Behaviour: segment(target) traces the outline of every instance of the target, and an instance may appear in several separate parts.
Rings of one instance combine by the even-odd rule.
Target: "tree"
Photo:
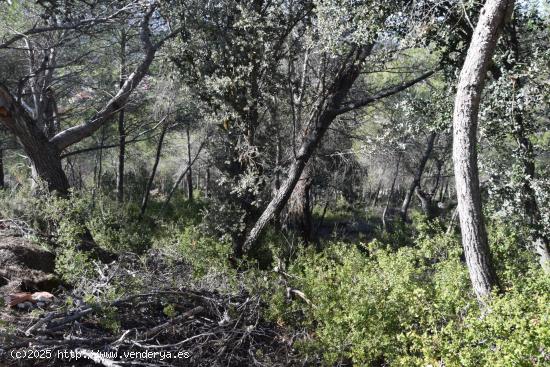
[[[483,162],[490,179],[491,194],[489,204],[494,208],[495,216],[504,219],[512,225],[526,229],[526,239],[537,256],[544,271],[550,271],[550,233],[545,222],[543,209],[545,193],[543,181],[545,161],[544,157],[547,150],[547,144],[537,144],[537,135],[543,134],[547,123],[545,119],[547,104],[544,99],[548,92],[548,86],[538,81],[545,78],[548,71],[545,58],[547,43],[543,35],[548,34],[540,15],[521,7],[506,29],[502,39],[505,45],[494,62],[498,67],[493,74],[494,81],[491,85],[491,96],[484,104],[483,132],[490,140],[490,156]],[[529,48],[522,46],[528,44]]]
[[[58,132],[52,136],[48,135],[52,115],[45,116],[43,111],[47,111],[51,93],[50,82],[54,71],[62,67],[56,64],[56,48],[46,48],[42,64],[34,66],[27,79],[31,80],[31,87],[34,105],[26,103],[21,86],[16,92],[12,92],[5,84],[0,82],[0,120],[12,134],[16,136],[32,163],[33,176],[46,182],[48,190],[64,195],[68,194],[69,184],[61,163],[61,153],[68,147],[90,136],[105,124],[109,122],[114,114],[120,111],[146,74],[158,50],[166,40],[179,33],[179,29],[162,36],[156,42],[152,40],[150,21],[158,7],[158,3],[152,3],[147,9],[137,12],[136,4],[128,3],[112,9],[112,13],[106,16],[98,16],[86,13],[77,15],[74,21],[61,22],[55,17],[50,18],[48,26],[31,28],[12,37],[0,45],[0,48],[6,48],[28,36],[62,31],[62,39],[56,43],[70,48],[70,40],[74,39],[72,32],[76,33],[84,29],[89,31],[95,26],[112,20],[129,11],[138,14],[139,33],[143,51],[142,59],[113,96],[86,121]],[[36,91],[37,80],[41,81],[41,89]]]
[[[124,201],[124,168],[125,158],[126,142],[125,119],[125,109],[123,106],[118,113],[119,114],[118,119],[119,147],[118,171],[117,178],[117,201],[121,203]],[[120,65],[119,88],[123,86],[127,77],[126,73],[127,41],[127,36],[126,31],[124,28],[120,33]]]
[[[145,189],[140,209],[140,217],[143,217],[145,213],[149,199],[150,194],[153,184],[157,170],[158,165],[160,160],[162,149],[163,144],[166,133],[169,127],[169,124],[165,122],[158,139],[154,163]]]
[[[498,280],[491,261],[491,257],[483,217],[479,181],[479,175],[477,161],[477,126],[479,105],[488,67],[495,49],[500,31],[504,24],[507,14],[513,10],[513,1],[505,0],[488,0],[485,4],[477,24],[460,74],[455,101],[453,119],[453,157],[459,214],[464,251],[468,268],[475,293],[481,301],[490,295],[493,289],[498,289]]]
[[[407,217],[407,213],[411,202],[412,196],[416,189],[420,187],[422,176],[427,163],[433,150],[435,141],[437,136],[437,132],[431,132],[428,137],[427,141],[427,145],[425,150],[420,160],[417,170],[411,183],[406,193],[406,195],[401,208],[401,216],[403,221],[406,221]]]

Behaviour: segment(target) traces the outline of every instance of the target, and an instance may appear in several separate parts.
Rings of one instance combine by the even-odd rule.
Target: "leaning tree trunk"
[[[499,32],[505,21],[507,11],[513,9],[513,1],[507,0],[488,0],[482,10],[467,53],[465,61],[460,74],[455,101],[453,117],[453,157],[458,205],[462,239],[466,261],[475,293],[480,301],[488,297],[493,289],[498,289],[498,280],[492,265],[485,226],[483,220],[477,161],[477,127],[479,106],[487,70],[497,43]]]
[[[311,174],[311,168],[307,165],[306,165],[291,195],[288,209],[289,221],[293,227],[298,229],[300,231],[304,244],[308,244],[311,241],[312,223],[310,201],[310,193],[312,181]]]
[[[162,129],[157,146],[154,164],[148,181],[145,190],[140,210],[140,217],[142,217],[145,213],[149,198],[151,189],[156,175],[157,169],[160,159],[162,148],[163,143],[166,132],[168,128],[168,124],[166,124]]]
[[[49,142],[42,130],[13,97],[6,88],[0,87],[0,117],[5,126],[17,137],[24,150],[31,162],[31,169],[34,184],[45,183],[49,191],[56,192],[60,195],[68,195],[69,185],[67,177],[62,168],[60,153],[56,146]]]
[[[323,98],[319,98],[310,115],[300,147],[296,153],[285,180],[276,194],[272,199],[249,233],[242,247],[247,251],[257,243],[261,234],[271,219],[279,213],[286,204],[308,161],[334,119],[339,115],[368,105],[374,102],[400,92],[431,76],[433,71],[427,72],[417,78],[385,90],[375,95],[344,104],[344,99],[360,73],[365,59],[370,53],[375,44],[371,43],[367,45],[355,46],[351,49],[326,91]]]
[[[407,215],[411,200],[416,189],[420,184],[425,167],[432,152],[437,134],[436,132],[431,132],[428,138],[428,144],[421,159],[416,173],[411,184],[408,189],[400,211],[401,217],[403,221],[407,221]]]
[[[308,161],[332,122],[336,117],[343,101],[348,92],[359,75],[361,70],[361,65],[372,49],[373,44],[360,47],[355,47],[350,53],[346,63],[339,71],[329,88],[326,98],[321,99],[313,111],[308,124],[300,147],[290,168],[287,176],[277,193],[272,199],[249,233],[243,245],[243,249],[247,251],[257,243],[263,230],[271,219],[280,212],[287,202],[302,173]]]

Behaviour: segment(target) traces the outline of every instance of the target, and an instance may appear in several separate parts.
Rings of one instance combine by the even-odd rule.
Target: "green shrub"
[[[151,246],[155,223],[151,220],[147,218],[141,219],[139,216],[139,208],[134,204],[130,203],[121,205],[102,197],[98,197],[96,206],[87,223],[95,241],[101,246],[115,252],[124,251],[130,251],[138,253],[142,253]]]
[[[528,274],[529,284],[524,283],[521,287],[509,288],[503,296],[493,298],[486,313],[481,314],[475,310],[471,310],[460,323],[448,323],[441,332],[442,358],[448,366],[547,366],[550,360],[550,278],[539,272]]]
[[[93,266],[87,254],[76,250],[73,247],[65,246],[58,251],[56,257],[55,270],[57,274],[61,276],[63,280],[70,284],[76,285],[84,279],[88,279],[95,275]]]
[[[413,238],[415,246],[405,247],[395,246],[376,240],[367,245],[353,246],[337,243],[332,244],[319,253],[309,250],[303,252],[289,268],[291,287],[302,291],[313,305],[309,305],[298,296],[289,301],[286,294],[287,283],[268,294],[270,307],[268,315],[279,323],[299,330],[305,328],[310,336],[299,343],[301,353],[321,355],[327,366],[346,361],[358,366],[425,366],[429,365],[462,366],[543,366],[549,360],[550,330],[550,283],[540,270],[525,269],[523,260],[512,259],[512,252],[506,249],[517,248],[514,235],[502,228],[496,228],[491,235],[492,242],[497,248],[496,252],[508,265],[504,268],[511,285],[503,296],[495,296],[486,311],[482,313],[472,292],[467,270],[461,258],[461,247],[457,236],[444,234],[440,225],[425,223],[416,227],[417,236]]]
[[[202,276],[206,274],[210,271],[219,271],[226,272],[231,268],[229,261],[232,251],[231,241],[226,238],[220,239],[215,239],[208,236],[203,233],[195,226],[188,226],[179,237],[177,244],[181,256],[192,265],[196,276]]]

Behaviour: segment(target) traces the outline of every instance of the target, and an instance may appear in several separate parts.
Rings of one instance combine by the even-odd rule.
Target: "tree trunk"
[[[523,117],[520,113],[514,113],[514,120],[515,124],[513,134],[517,142],[522,165],[522,171],[521,179],[522,183],[523,209],[529,220],[528,224],[534,250],[539,257],[539,261],[543,269],[546,273],[550,273],[550,240],[546,235],[541,213],[536,197],[536,193],[531,184],[536,175],[536,170],[533,146],[529,138],[526,136]]]
[[[282,182],[281,187],[275,196],[268,205],[250,232],[244,243],[243,248],[247,251],[256,244],[264,228],[275,215],[280,212],[287,202],[307,163],[312,154],[317,147],[328,128],[337,115],[343,101],[345,97],[360,73],[363,60],[369,55],[373,45],[371,44],[360,47],[356,47],[352,50],[328,89],[326,97],[320,100],[314,110],[307,125],[302,143],[290,168],[286,179]]]
[[[432,220],[437,217],[438,213],[438,208],[434,204],[433,195],[425,192],[421,190],[420,186],[415,187],[415,193],[419,199],[421,203],[421,207],[424,214],[428,220]]]
[[[33,180],[35,187],[45,181],[48,191],[57,193],[62,196],[67,196],[69,189],[69,183],[66,175],[62,167],[61,159],[57,150],[57,149],[46,141],[42,141],[31,148],[25,150],[31,161],[31,169]]]
[[[383,230],[387,232],[387,227],[386,220],[387,211],[394,193],[395,184],[399,173],[399,169],[401,160],[401,155],[399,155],[397,162],[395,171],[394,175],[390,189],[382,216],[382,218]]]
[[[208,198],[211,196],[210,189],[210,178],[211,180],[210,173],[210,167],[207,166],[206,168],[205,181],[205,197]]]
[[[0,85],[0,118],[6,127],[17,137],[25,152],[31,161],[31,168],[34,187],[43,181],[46,185],[48,190],[52,192],[56,192],[60,195],[64,196],[68,194],[69,186],[68,180],[62,168],[61,162],[60,153],[55,145],[49,142],[42,130],[20,105],[15,100],[8,90]]]
[[[413,194],[415,190],[420,184],[423,173],[427,162],[432,152],[437,134],[436,132],[431,132],[428,138],[427,146],[421,159],[416,173],[411,184],[408,189],[405,195],[405,198],[402,205],[400,213],[403,221],[407,221],[407,215],[410,204]]]
[[[196,176],[195,187],[198,191],[198,195],[200,195],[202,191],[201,186],[201,168],[200,164],[197,168],[196,173],[197,171]]]
[[[124,172],[126,143],[125,122],[125,110],[123,106],[120,109],[118,119],[119,147],[118,164],[117,187],[117,201],[121,204],[124,200]],[[126,78],[126,35],[123,30],[121,35],[120,66],[120,73],[119,86],[121,89],[125,82]]]
[[[189,122],[186,127],[187,147],[187,154],[188,168],[186,180],[187,184],[187,196],[188,200],[193,201],[193,184],[192,173],[191,152],[191,148],[190,131]]]
[[[492,265],[485,226],[483,220],[477,161],[477,128],[479,105],[488,65],[491,60],[498,38],[499,32],[504,23],[507,10],[513,10],[513,1],[507,0],[488,0],[482,10],[460,74],[455,101],[453,117],[453,157],[460,223],[461,227],[462,240],[466,261],[475,293],[480,301],[488,297],[493,289],[498,289],[498,280]]]
[[[161,211],[164,211],[170,201],[178,186],[183,179],[189,171],[191,167],[194,163],[200,154],[202,150],[205,145],[206,141],[203,141],[199,147],[194,157],[189,163],[187,166],[178,177],[171,190],[170,191],[166,200],[164,203]]]
[[[441,182],[441,178],[443,166],[443,161],[439,159],[436,159],[435,166],[436,164],[436,173],[435,182],[434,182],[430,192],[431,192],[432,197],[436,197],[440,187]]]
[[[276,154],[275,169],[275,173],[274,186],[272,192],[272,196],[275,196],[280,188],[281,182],[281,169],[282,153],[281,138],[278,130],[277,129],[276,142]],[[280,231],[281,225],[281,218],[280,213],[275,213],[274,217],[274,221],[276,229]],[[294,140],[293,143],[294,145]]]
[[[379,180],[379,182],[377,186],[377,188],[372,198],[371,204],[370,208],[372,209],[377,205],[381,188],[382,186],[382,180]]]
[[[101,130],[101,136],[100,147],[98,153],[98,160],[97,181],[97,188],[100,189],[102,188],[101,182],[102,178],[103,164],[103,149],[105,138],[105,128],[104,126]]]
[[[525,214],[529,220],[528,224],[533,248],[545,273],[550,273],[550,239],[545,231],[541,212],[537,200],[535,191],[531,183],[536,177],[535,154],[533,146],[526,130],[526,125],[521,111],[513,111],[514,123],[512,129],[512,134],[517,143],[522,169],[521,181],[522,203]],[[510,28],[510,31],[513,55],[512,63],[506,63],[505,66],[508,70],[512,70],[517,63],[520,62],[521,55],[519,49],[520,45],[516,32],[515,23]],[[522,77],[514,80],[514,89],[520,90],[524,85]]]
[[[125,169],[124,167],[125,161],[126,139],[125,135],[124,118],[124,110],[120,110],[118,121],[119,145],[118,163],[117,172],[117,201],[121,204],[124,200],[124,173]]]
[[[304,244],[309,244],[311,239],[312,223],[310,201],[310,191],[312,182],[310,165],[306,165],[290,197],[289,210],[289,221],[293,227],[300,231]]]
[[[166,132],[168,128],[168,124],[166,122],[162,129],[157,146],[154,164],[149,178],[146,186],[140,210],[140,217],[142,217],[145,213],[151,189],[153,184],[157,169],[160,159],[162,148],[163,142]]]
[[[5,183],[4,168],[3,153],[4,151],[1,147],[0,150],[0,189],[4,189],[5,187]]]

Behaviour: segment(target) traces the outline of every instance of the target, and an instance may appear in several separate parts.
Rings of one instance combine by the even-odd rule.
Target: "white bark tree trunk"
[[[493,289],[498,288],[498,280],[492,266],[486,231],[483,219],[477,160],[477,129],[479,105],[489,63],[494,53],[500,30],[504,23],[508,10],[513,10],[514,0],[488,0],[482,10],[467,53],[465,61],[460,74],[455,101],[453,119],[453,157],[460,223],[461,227],[462,241],[466,260],[474,290],[479,300],[483,301],[490,294]]]

